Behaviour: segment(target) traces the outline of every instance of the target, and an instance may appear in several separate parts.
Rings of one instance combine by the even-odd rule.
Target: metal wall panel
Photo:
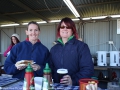
[[[102,22],[88,23],[84,23],[83,34],[84,38],[83,36],[83,41],[88,44],[89,47],[91,52],[92,56],[96,56],[97,55],[96,52],[99,51],[112,51],[119,50],[120,52],[120,42],[119,37],[120,39],[120,34],[117,34],[117,22],[116,20],[112,20],[114,21]],[[108,41],[113,41],[114,45],[112,45],[108,44]],[[79,34],[80,36],[80,33]]]
[[[10,44],[11,42],[10,38],[11,36],[14,32],[14,28],[2,28],[1,30],[0,28],[1,36],[1,51],[0,52],[3,53],[4,53],[4,52]],[[6,58],[2,55],[1,56],[1,63],[3,64]]]
[[[20,40],[21,42],[25,40],[26,39],[26,35],[25,31],[27,28],[27,26],[23,26],[25,27],[16,27],[16,33],[19,34]]]
[[[55,42],[56,36],[56,30],[55,32],[56,28],[55,30],[55,25],[46,25],[44,26],[40,26],[41,28],[40,38],[39,36],[41,42],[50,50],[50,49],[53,45],[54,40]]]
[[[94,23],[88,23],[84,24],[84,42],[87,43],[90,49],[91,53],[93,56],[96,55],[96,51],[108,51],[108,47],[109,35],[109,22],[98,22]]]
[[[113,39],[114,46],[112,46],[112,50],[116,50],[120,51],[120,34],[117,34],[117,21],[115,20],[113,21],[112,22],[112,26],[113,28],[112,29],[113,33],[112,31],[113,35],[112,33],[113,36],[112,41]]]

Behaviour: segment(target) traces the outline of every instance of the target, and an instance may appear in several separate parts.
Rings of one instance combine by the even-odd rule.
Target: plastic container
[[[120,52],[118,51],[110,51],[110,66],[120,66]]]
[[[97,51],[98,55],[98,59],[97,64],[99,66],[107,66],[107,53],[109,52],[105,51]]]
[[[86,90],[86,85],[90,84],[87,82],[91,81],[89,82],[94,81],[95,81],[95,84],[96,82],[98,86],[98,81],[94,79],[80,79],[79,82],[79,86],[80,86],[79,90]]]
[[[42,90],[42,83],[43,77],[34,77],[35,86],[35,90]]]

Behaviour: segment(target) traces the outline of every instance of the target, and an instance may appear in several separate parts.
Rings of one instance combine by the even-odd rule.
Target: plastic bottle
[[[42,90],[48,90],[49,86],[49,85],[48,81],[46,77],[43,77],[43,83]]]
[[[52,83],[52,78],[51,78],[51,69],[49,67],[48,63],[46,63],[46,65],[43,71],[43,88],[47,87],[50,88],[50,85]],[[47,88],[46,90],[48,90]],[[48,86],[45,86],[48,85]],[[48,83],[48,84],[47,84]]]
[[[32,67],[31,67],[29,63],[27,67],[25,70],[25,74],[24,81],[23,90],[35,90],[34,80],[34,76]]]

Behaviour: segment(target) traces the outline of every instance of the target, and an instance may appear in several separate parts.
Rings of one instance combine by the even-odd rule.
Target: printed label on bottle
[[[27,84],[25,77],[24,79],[23,90],[26,90]]]
[[[48,90],[48,82],[44,82],[43,85],[43,90]]]

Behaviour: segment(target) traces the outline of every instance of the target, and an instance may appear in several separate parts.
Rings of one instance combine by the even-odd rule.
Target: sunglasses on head
[[[66,28],[67,29],[71,29],[71,27],[67,26],[62,26],[59,28],[63,29]]]

